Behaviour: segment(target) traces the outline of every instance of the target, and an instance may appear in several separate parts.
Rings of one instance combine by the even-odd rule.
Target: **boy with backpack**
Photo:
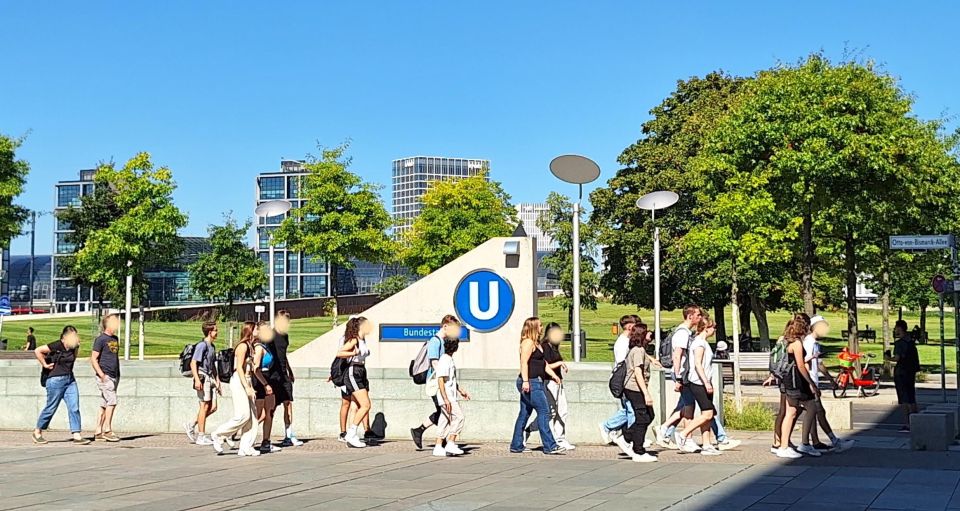
[[[620,396],[620,407],[617,412],[600,425],[601,438],[605,444],[610,444],[627,428],[633,424],[635,418],[634,411],[626,397]],[[629,351],[629,337],[634,325],[639,322],[639,317],[635,315],[623,315],[619,321],[621,333],[616,340],[613,347],[614,359],[614,371],[616,372],[619,365],[625,362]]]
[[[422,347],[416,359],[411,362],[410,369],[410,375],[416,384],[424,384],[431,378],[444,351],[444,339],[459,339],[462,327],[460,322],[454,315],[447,315],[442,318],[439,330]],[[437,424],[442,413],[438,399],[435,394],[431,398],[435,411],[425,418],[422,424],[410,430],[412,439],[419,451],[423,448],[423,435],[428,428]]]
[[[216,411],[217,407],[216,394],[222,394],[221,385],[217,363],[217,351],[214,343],[218,336],[218,327],[215,321],[203,322],[202,329],[204,338],[193,347],[189,363],[190,373],[199,402],[199,409],[195,420],[185,425],[186,434],[190,440],[198,445],[213,445],[213,439],[205,433],[206,419]]]

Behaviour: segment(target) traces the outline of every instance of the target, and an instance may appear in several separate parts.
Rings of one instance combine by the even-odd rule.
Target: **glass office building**
[[[544,233],[537,225],[540,216],[548,212],[549,208],[546,203],[522,203],[515,206],[520,220],[527,235],[535,238],[537,242],[537,248],[538,252],[554,252],[557,248],[557,243],[549,236]]]
[[[65,272],[62,264],[63,258],[72,255],[77,248],[66,239],[72,228],[68,223],[56,218],[54,229],[54,251],[51,261],[51,285],[54,311],[59,312],[78,312],[90,310],[95,299],[93,288],[76,285]],[[80,171],[78,180],[60,181],[55,185],[56,195],[54,213],[73,207],[80,207],[82,197],[93,193],[95,169],[86,169]]]
[[[393,160],[392,183],[392,205],[394,218],[398,221],[394,231],[399,234],[407,230],[422,210],[422,199],[432,181],[462,178],[490,172],[490,160],[440,157],[415,156]]]
[[[329,266],[323,261],[316,261],[300,252],[289,250],[283,245],[276,245],[274,254],[275,290],[278,299],[329,296]],[[274,200],[287,200],[294,209],[302,205],[300,190],[306,173],[303,168],[304,161],[282,159],[279,171],[261,173],[256,178],[255,202],[254,207],[264,202]],[[269,244],[271,234],[289,214],[270,217],[257,217],[256,224],[257,239],[256,244],[256,252],[265,265],[269,264]]]

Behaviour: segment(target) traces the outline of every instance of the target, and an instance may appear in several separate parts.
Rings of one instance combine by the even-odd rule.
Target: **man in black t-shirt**
[[[23,349],[25,351],[34,351],[37,347],[37,341],[35,336],[33,327],[28,327],[27,331],[26,342]]]
[[[301,446],[303,442],[297,439],[292,426],[293,418],[293,384],[295,380],[293,371],[289,364],[287,354],[289,346],[289,337],[290,315],[287,310],[279,310],[276,314],[274,321],[276,335],[273,342],[268,344],[276,362],[276,370],[270,373],[273,380],[271,386],[274,390],[277,406],[283,403],[284,411],[285,437],[281,445],[285,447]]]
[[[908,334],[907,322],[899,319],[895,324],[894,333],[895,340],[892,357],[888,352],[887,360],[897,363],[894,369],[894,381],[899,404],[904,408],[905,425],[899,430],[902,432],[910,432],[910,415],[918,412],[916,393],[916,375],[920,369],[919,354],[914,340]]]

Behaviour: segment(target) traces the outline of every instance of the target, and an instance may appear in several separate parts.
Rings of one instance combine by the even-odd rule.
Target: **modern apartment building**
[[[515,206],[520,220],[527,235],[535,238],[537,242],[537,248],[538,252],[552,252],[556,250],[557,246],[556,242],[542,231],[537,224],[541,215],[549,211],[549,209],[546,203],[520,203]]]
[[[392,183],[392,205],[394,218],[398,221],[395,231],[398,235],[407,230],[422,209],[422,198],[432,181],[462,178],[490,172],[490,160],[445,157],[414,156],[393,160]]]
[[[95,299],[93,289],[88,287],[76,285],[65,272],[62,265],[63,258],[73,254],[76,248],[73,244],[68,242],[67,237],[72,231],[71,225],[57,218],[55,222],[54,233],[54,249],[51,264],[51,269],[53,297],[53,304],[55,312],[78,312],[90,310]],[[55,186],[56,192],[55,213],[73,207],[80,207],[82,197],[93,193],[95,169],[87,169],[79,171],[79,179],[75,180],[60,181]]]
[[[310,257],[300,252],[288,250],[282,245],[277,245],[274,254],[275,290],[277,298],[323,297],[330,296],[329,283],[329,268],[326,262],[313,262]],[[304,161],[281,159],[280,171],[264,172],[256,176],[256,193],[254,207],[263,202],[274,200],[287,200],[294,209],[301,206],[300,188],[306,173],[303,168]],[[280,215],[273,217],[257,217],[256,224],[257,239],[256,250],[264,264],[269,264],[269,245],[271,233],[277,228],[287,215]]]

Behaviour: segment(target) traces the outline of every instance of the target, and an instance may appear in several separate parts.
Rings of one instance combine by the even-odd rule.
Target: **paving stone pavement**
[[[64,433],[51,432],[48,446],[32,446],[27,432],[4,431],[0,433],[0,510],[50,510],[67,511],[121,509],[138,511],[201,510],[440,510],[660,510],[804,510],[835,509],[850,510],[960,509],[960,454],[916,452],[866,443],[847,452],[794,462],[775,459],[768,451],[769,434],[736,434],[746,439],[742,448],[714,458],[663,451],[660,463],[640,464],[619,458],[614,447],[582,446],[565,457],[548,457],[536,452],[522,455],[509,454],[506,444],[473,445],[468,455],[457,458],[433,458],[428,451],[415,452],[410,442],[396,441],[365,449],[350,449],[335,440],[318,440],[275,454],[251,458],[215,454],[211,448],[188,445],[182,435],[137,435],[117,444],[96,443],[85,447],[68,444]]]

